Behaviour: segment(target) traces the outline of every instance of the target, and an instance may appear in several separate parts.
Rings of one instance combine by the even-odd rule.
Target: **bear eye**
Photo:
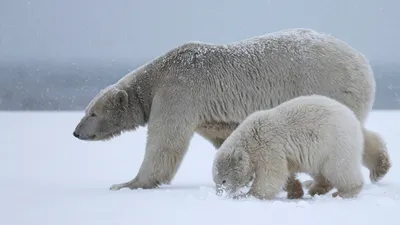
[[[226,182],[226,180],[224,180],[223,179],[222,184],[225,184]]]
[[[95,117],[96,115],[94,112],[90,114],[90,117]]]

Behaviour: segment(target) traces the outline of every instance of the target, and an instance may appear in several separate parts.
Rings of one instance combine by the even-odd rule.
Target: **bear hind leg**
[[[304,195],[304,191],[302,187],[301,183],[297,178],[296,174],[295,173],[291,173],[283,189],[286,191],[287,191],[287,198],[290,199],[299,199],[303,197]]]
[[[361,170],[361,166],[360,161],[354,160],[349,160],[339,165],[337,163],[335,160],[330,160],[325,167],[323,175],[337,190],[337,192],[333,193],[332,196],[335,197],[339,196],[343,198],[355,198],[361,191],[364,185],[364,181]]]
[[[308,194],[311,196],[319,195],[323,195],[327,193],[333,189],[333,185],[323,176],[320,174],[312,176],[314,180],[312,184],[309,185],[308,190]]]
[[[369,169],[370,173],[370,179],[373,184],[379,181],[387,174],[391,167],[391,162],[390,158],[385,141],[383,139],[378,133],[363,128],[364,140],[364,148],[363,161],[363,165]]]

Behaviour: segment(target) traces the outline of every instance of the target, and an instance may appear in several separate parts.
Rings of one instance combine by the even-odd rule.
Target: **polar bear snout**
[[[78,133],[74,131],[73,134],[74,137],[79,138],[79,134]]]
[[[228,194],[233,194],[237,192],[241,187],[240,185],[233,183],[229,183],[225,180],[221,180],[223,181],[220,183],[216,183],[215,187],[216,193],[216,194],[220,196],[225,192]]]
[[[73,132],[73,136],[81,140],[92,140],[96,138],[96,135],[82,135],[75,131]]]
[[[73,132],[73,136],[81,140],[94,140],[96,137],[96,132],[97,128],[96,121],[92,118],[85,116],[76,127],[74,131]]]
[[[216,192],[217,197],[218,196],[222,196],[225,191],[227,193],[230,194],[235,192],[235,190],[233,187],[229,187],[224,184],[216,184],[215,188]]]
[[[81,140],[92,140],[96,138],[96,135],[92,134],[94,135],[83,134],[76,131],[74,131],[73,134],[74,137]]]
[[[217,183],[215,190],[216,190],[216,195],[218,196],[222,196],[222,195],[224,191],[224,189],[222,185],[218,185]]]

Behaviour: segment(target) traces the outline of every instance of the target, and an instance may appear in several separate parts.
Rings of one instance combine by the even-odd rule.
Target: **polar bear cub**
[[[364,181],[361,170],[364,142],[363,129],[355,114],[346,106],[331,98],[319,95],[308,95],[291,99],[271,109],[258,111],[251,114],[239,125],[220,147],[215,156],[212,172],[218,193],[222,190],[232,193],[247,185],[250,178],[255,175],[250,190],[245,196],[253,196],[260,199],[272,199],[276,197],[281,187],[298,173],[307,173],[314,179],[314,183],[309,190],[310,195],[319,194],[325,194],[334,188],[338,189],[332,197],[352,198],[357,196],[363,187]]]

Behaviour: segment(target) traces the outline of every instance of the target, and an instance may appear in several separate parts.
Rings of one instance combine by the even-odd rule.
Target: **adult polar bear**
[[[73,135],[82,140],[107,140],[126,131],[133,130],[140,126],[147,125],[148,131],[145,155],[137,176],[129,182],[113,185],[110,189],[117,190],[127,187],[132,189],[141,188],[154,188],[162,184],[169,184],[176,173],[186,153],[191,139],[195,132],[209,140],[217,149],[247,115],[259,110],[272,108],[287,100],[303,95],[318,94],[328,96],[344,104],[354,111],[360,121],[364,125],[373,104],[375,92],[375,81],[368,61],[363,55],[345,43],[329,35],[306,29],[294,29],[284,30],[226,45],[217,45],[202,43],[188,43],[175,48],[125,76],[115,84],[109,86],[100,92],[87,106],[84,116],[76,127]],[[378,182],[390,169],[390,161],[385,144],[379,135],[364,128],[365,142],[363,165],[369,169],[371,181]]]

